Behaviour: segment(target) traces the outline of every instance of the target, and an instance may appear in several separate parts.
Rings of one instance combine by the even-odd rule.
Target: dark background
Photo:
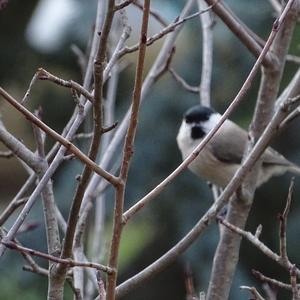
[[[55,49],[43,41],[42,50],[28,42],[28,27],[39,1],[22,1],[10,0],[6,9],[0,11],[0,84],[19,100],[23,96],[33,75],[39,66],[63,78],[81,81],[81,74],[74,55],[69,48],[72,43],[84,49],[92,30],[96,5],[96,1],[85,2],[70,0],[75,12],[67,25],[58,30],[63,37]],[[186,171],[126,227],[122,241],[120,282],[139,271],[164,253],[172,246],[192,227],[211,204],[212,196],[205,182]],[[181,120],[182,112],[199,101],[198,96],[191,94],[178,85],[169,74],[165,74],[154,86],[142,106],[133,162],[130,174],[126,196],[126,208],[131,205],[168,175],[182,161],[175,140]],[[197,291],[206,290],[215,248],[218,241],[218,226],[214,223],[174,265],[129,295],[125,299],[185,299],[184,270],[188,264],[192,271]],[[240,88],[255,60],[232,33],[216,17],[212,92],[213,106],[222,113]],[[262,240],[272,249],[278,253],[278,213],[283,210],[289,183],[290,174],[272,180],[257,191],[253,208],[247,226],[253,232],[259,224],[263,225]],[[47,278],[21,271],[23,260],[19,254],[8,251],[0,261],[0,287],[2,299],[40,299],[46,297]],[[41,105],[43,112],[43,120],[57,131],[61,131],[75,107],[69,91],[46,82],[38,82],[33,89],[29,105],[32,110]],[[247,299],[248,295],[239,289],[240,284],[260,287],[251,274],[251,269],[257,269],[267,275],[287,282],[290,275],[244,240],[230,299]],[[200,21],[196,19],[187,23],[178,40],[173,66],[190,84],[197,85],[200,79],[201,61],[201,46]],[[274,18],[268,1],[256,0],[226,1],[245,23],[263,38],[268,37]],[[3,208],[16,193],[28,175],[16,159],[0,159],[0,204]],[[55,195],[59,205],[66,217],[75,185],[75,175],[81,171],[81,164],[73,162],[58,170],[54,178]],[[31,126],[23,117],[0,99],[0,109],[1,117],[7,128],[34,150]],[[299,252],[300,246],[299,235],[300,229],[298,196],[300,192],[298,178],[296,185],[288,227],[288,251],[291,261],[297,264],[300,259]],[[299,149],[299,122],[296,121],[274,141],[274,147],[294,162],[300,164]],[[46,252],[46,244],[41,203],[38,203],[26,221],[40,224],[36,230],[19,235],[25,246]],[[134,64],[121,73],[117,96],[117,118],[121,119],[122,114],[129,105],[133,86]],[[232,118],[246,129],[252,117],[259,81],[258,77],[241,105]],[[177,14],[185,1],[165,1],[159,10],[165,18],[171,21]],[[281,91],[298,66],[287,62]],[[299,54],[299,29],[296,30],[290,53]],[[149,47],[147,62],[149,67],[160,47]],[[109,232],[112,201],[107,202],[107,229]],[[280,292],[279,299],[289,299],[288,293]],[[43,18],[47,26],[53,26],[51,19]],[[135,10],[129,16],[130,21],[135,22]],[[13,221],[12,217],[6,225],[9,229]],[[153,1],[153,6],[158,7],[158,1]],[[45,267],[46,261],[37,260]],[[0,150],[6,149],[0,143]],[[49,139],[48,147],[53,143]]]

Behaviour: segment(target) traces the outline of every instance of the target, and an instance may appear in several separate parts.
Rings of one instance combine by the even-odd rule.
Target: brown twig
[[[78,267],[93,268],[97,270],[102,271],[108,274],[112,274],[115,271],[111,268],[100,264],[89,262],[78,262],[71,259],[64,259],[51,255],[35,250],[25,247],[19,245],[14,242],[4,242],[2,241],[3,244],[10,249],[23,253],[26,253],[30,255],[40,257],[46,259],[46,260],[58,263],[63,264],[69,267]]]
[[[285,209],[284,209],[283,213],[279,214],[279,223],[280,221],[279,228],[279,232],[280,252],[280,257],[284,260],[288,261],[287,248],[286,232],[287,224],[287,219],[290,209],[292,197],[292,195],[294,187],[294,179],[293,177],[290,183]]]
[[[161,25],[166,26],[168,25],[166,24],[168,24],[166,20],[164,20],[164,19],[159,12],[160,11],[153,10],[155,9],[150,9],[150,15],[160,23]],[[134,2],[133,0],[133,5],[134,5],[140,9],[142,10],[143,9],[143,5],[137,0],[135,0]]]
[[[148,26],[148,24],[150,9],[150,0],[144,0],[143,16],[140,35],[139,48],[136,70],[135,81],[132,99],[132,107],[128,130],[125,139],[122,162],[119,177],[122,183],[118,186],[116,186],[116,192],[113,222],[113,233],[110,250],[109,265],[112,269],[117,269],[118,263],[118,256],[121,237],[122,227],[123,227],[122,220],[126,182],[127,180],[130,162],[133,154],[133,148],[136,132],[140,106],[143,77],[144,64],[147,44],[146,46]],[[115,292],[117,273],[108,276],[107,283],[107,300],[115,300]]]
[[[193,276],[191,268],[189,265],[186,265],[184,274],[186,295],[186,300],[199,300],[196,295],[195,290],[193,279]]]

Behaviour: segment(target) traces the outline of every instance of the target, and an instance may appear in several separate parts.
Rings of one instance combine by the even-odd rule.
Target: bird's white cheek
[[[191,137],[191,126],[187,124],[187,123],[183,121],[180,128],[176,140],[177,138],[177,143],[180,150],[184,159],[185,158],[194,150],[194,148],[199,144],[200,140],[201,139],[195,140],[194,141]]]

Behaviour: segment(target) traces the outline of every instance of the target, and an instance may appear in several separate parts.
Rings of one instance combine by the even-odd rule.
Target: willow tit
[[[196,158],[188,167],[193,173],[222,188],[226,186],[234,175],[237,170],[240,166],[247,141],[247,132],[230,120],[226,120],[217,132]],[[183,159],[190,155],[195,148],[208,133],[217,124],[221,117],[221,115],[208,107],[197,105],[188,110],[184,115],[183,121],[179,130],[177,137],[178,146],[182,154]],[[296,165],[289,161],[284,157],[273,149],[268,147],[262,156],[262,166],[259,172],[257,180],[257,187],[267,181],[273,176],[282,174],[289,171],[300,175],[300,168]]]

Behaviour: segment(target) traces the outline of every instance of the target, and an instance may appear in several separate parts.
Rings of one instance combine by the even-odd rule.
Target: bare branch
[[[87,262],[80,262],[74,261],[71,259],[64,259],[54,256],[35,250],[21,246],[13,242],[3,242],[2,240],[2,244],[11,249],[22,253],[26,253],[35,256],[43,258],[47,260],[66,265],[66,266],[71,267],[76,267],[74,266],[89,268],[93,268],[104,272],[108,274],[110,274],[114,273],[114,270],[109,267],[102,265],[90,262],[86,263]]]
[[[286,57],[286,59],[288,62],[292,62],[296,64],[300,64],[300,57],[295,55],[288,54]]]
[[[200,17],[202,28],[202,66],[201,79],[200,88],[201,86],[200,95],[200,102],[206,106],[210,106],[210,100],[211,78],[212,74],[213,54],[213,33],[212,31],[213,27],[213,23],[212,14],[210,10],[205,14],[201,14]],[[207,9],[207,3],[203,0],[198,0],[198,6],[201,11]]]
[[[94,99],[93,95],[88,92],[85,88],[78,83],[72,80],[64,80],[54,75],[42,68],[39,68],[36,74],[38,79],[43,80],[47,80],[64,87],[72,89],[78,92],[79,95],[83,95],[85,98],[93,103]]]
[[[25,94],[22,100],[21,99],[21,104],[25,105],[25,103],[27,100],[31,92],[31,90],[36,81],[37,81],[38,77],[38,73],[36,72],[33,77]]]
[[[133,153],[133,147],[137,128],[137,124],[141,100],[141,95],[143,79],[144,62],[145,62],[147,34],[150,9],[150,0],[144,0],[143,16],[140,35],[139,48],[133,94],[132,99],[132,107],[130,119],[123,150],[123,158],[121,166],[119,178],[121,179],[122,184],[116,187],[116,191],[113,221],[113,230],[109,260],[109,266],[114,269],[116,269],[118,264],[118,255],[121,237],[122,227],[122,217],[124,204],[125,188],[129,170],[129,166]],[[115,300],[115,292],[117,276],[117,272],[109,276],[107,282],[107,300]]]
[[[259,280],[272,286],[274,286],[285,289],[291,291],[292,291],[292,286],[289,284],[284,283],[275,279],[268,277],[264,275],[260,272],[256,270],[252,270],[252,274]]]
[[[114,9],[115,11],[120,10],[128,6],[137,0],[125,0],[119,4],[115,5]]]
[[[240,289],[246,290],[250,291],[253,297],[254,297],[253,300],[265,300],[256,289],[255,287],[241,286],[240,285]]]
[[[289,260],[285,260],[280,257],[282,256],[280,256],[274,252],[269,248],[250,232],[245,231],[229,223],[225,220],[223,219],[219,219],[222,224],[234,232],[240,235],[245,238],[249,241],[268,257],[270,258],[287,270],[288,270],[289,272],[293,265],[292,264]],[[298,278],[300,275],[300,270],[296,270]]]
[[[287,249],[286,234],[287,223],[287,219],[290,209],[292,197],[292,195],[294,187],[294,178],[292,178],[289,189],[285,208],[282,214],[279,215],[279,220],[280,224],[279,229],[280,252],[280,255],[283,260],[287,260],[288,261]]]
[[[166,20],[164,20],[164,19],[159,12],[159,11],[152,9],[150,9],[150,15],[160,23],[161,25],[166,26],[168,25],[166,24],[168,24]],[[142,10],[143,9],[143,5],[137,0],[135,0],[134,2],[133,0],[133,5],[134,5],[140,9]]]
[[[77,45],[73,44],[72,43],[71,48],[70,46],[71,50],[75,55],[77,58],[78,64],[81,70],[82,75],[83,74],[85,73],[85,69],[87,65],[87,59],[84,53],[83,52]]]
[[[8,151],[0,151],[0,158],[6,158],[8,159],[13,157],[14,155],[12,151],[10,150]]]
[[[199,93],[201,89],[197,86],[192,86],[187,83],[172,67],[169,67],[168,70],[174,79],[185,89],[190,92],[194,93],[199,94]]]

